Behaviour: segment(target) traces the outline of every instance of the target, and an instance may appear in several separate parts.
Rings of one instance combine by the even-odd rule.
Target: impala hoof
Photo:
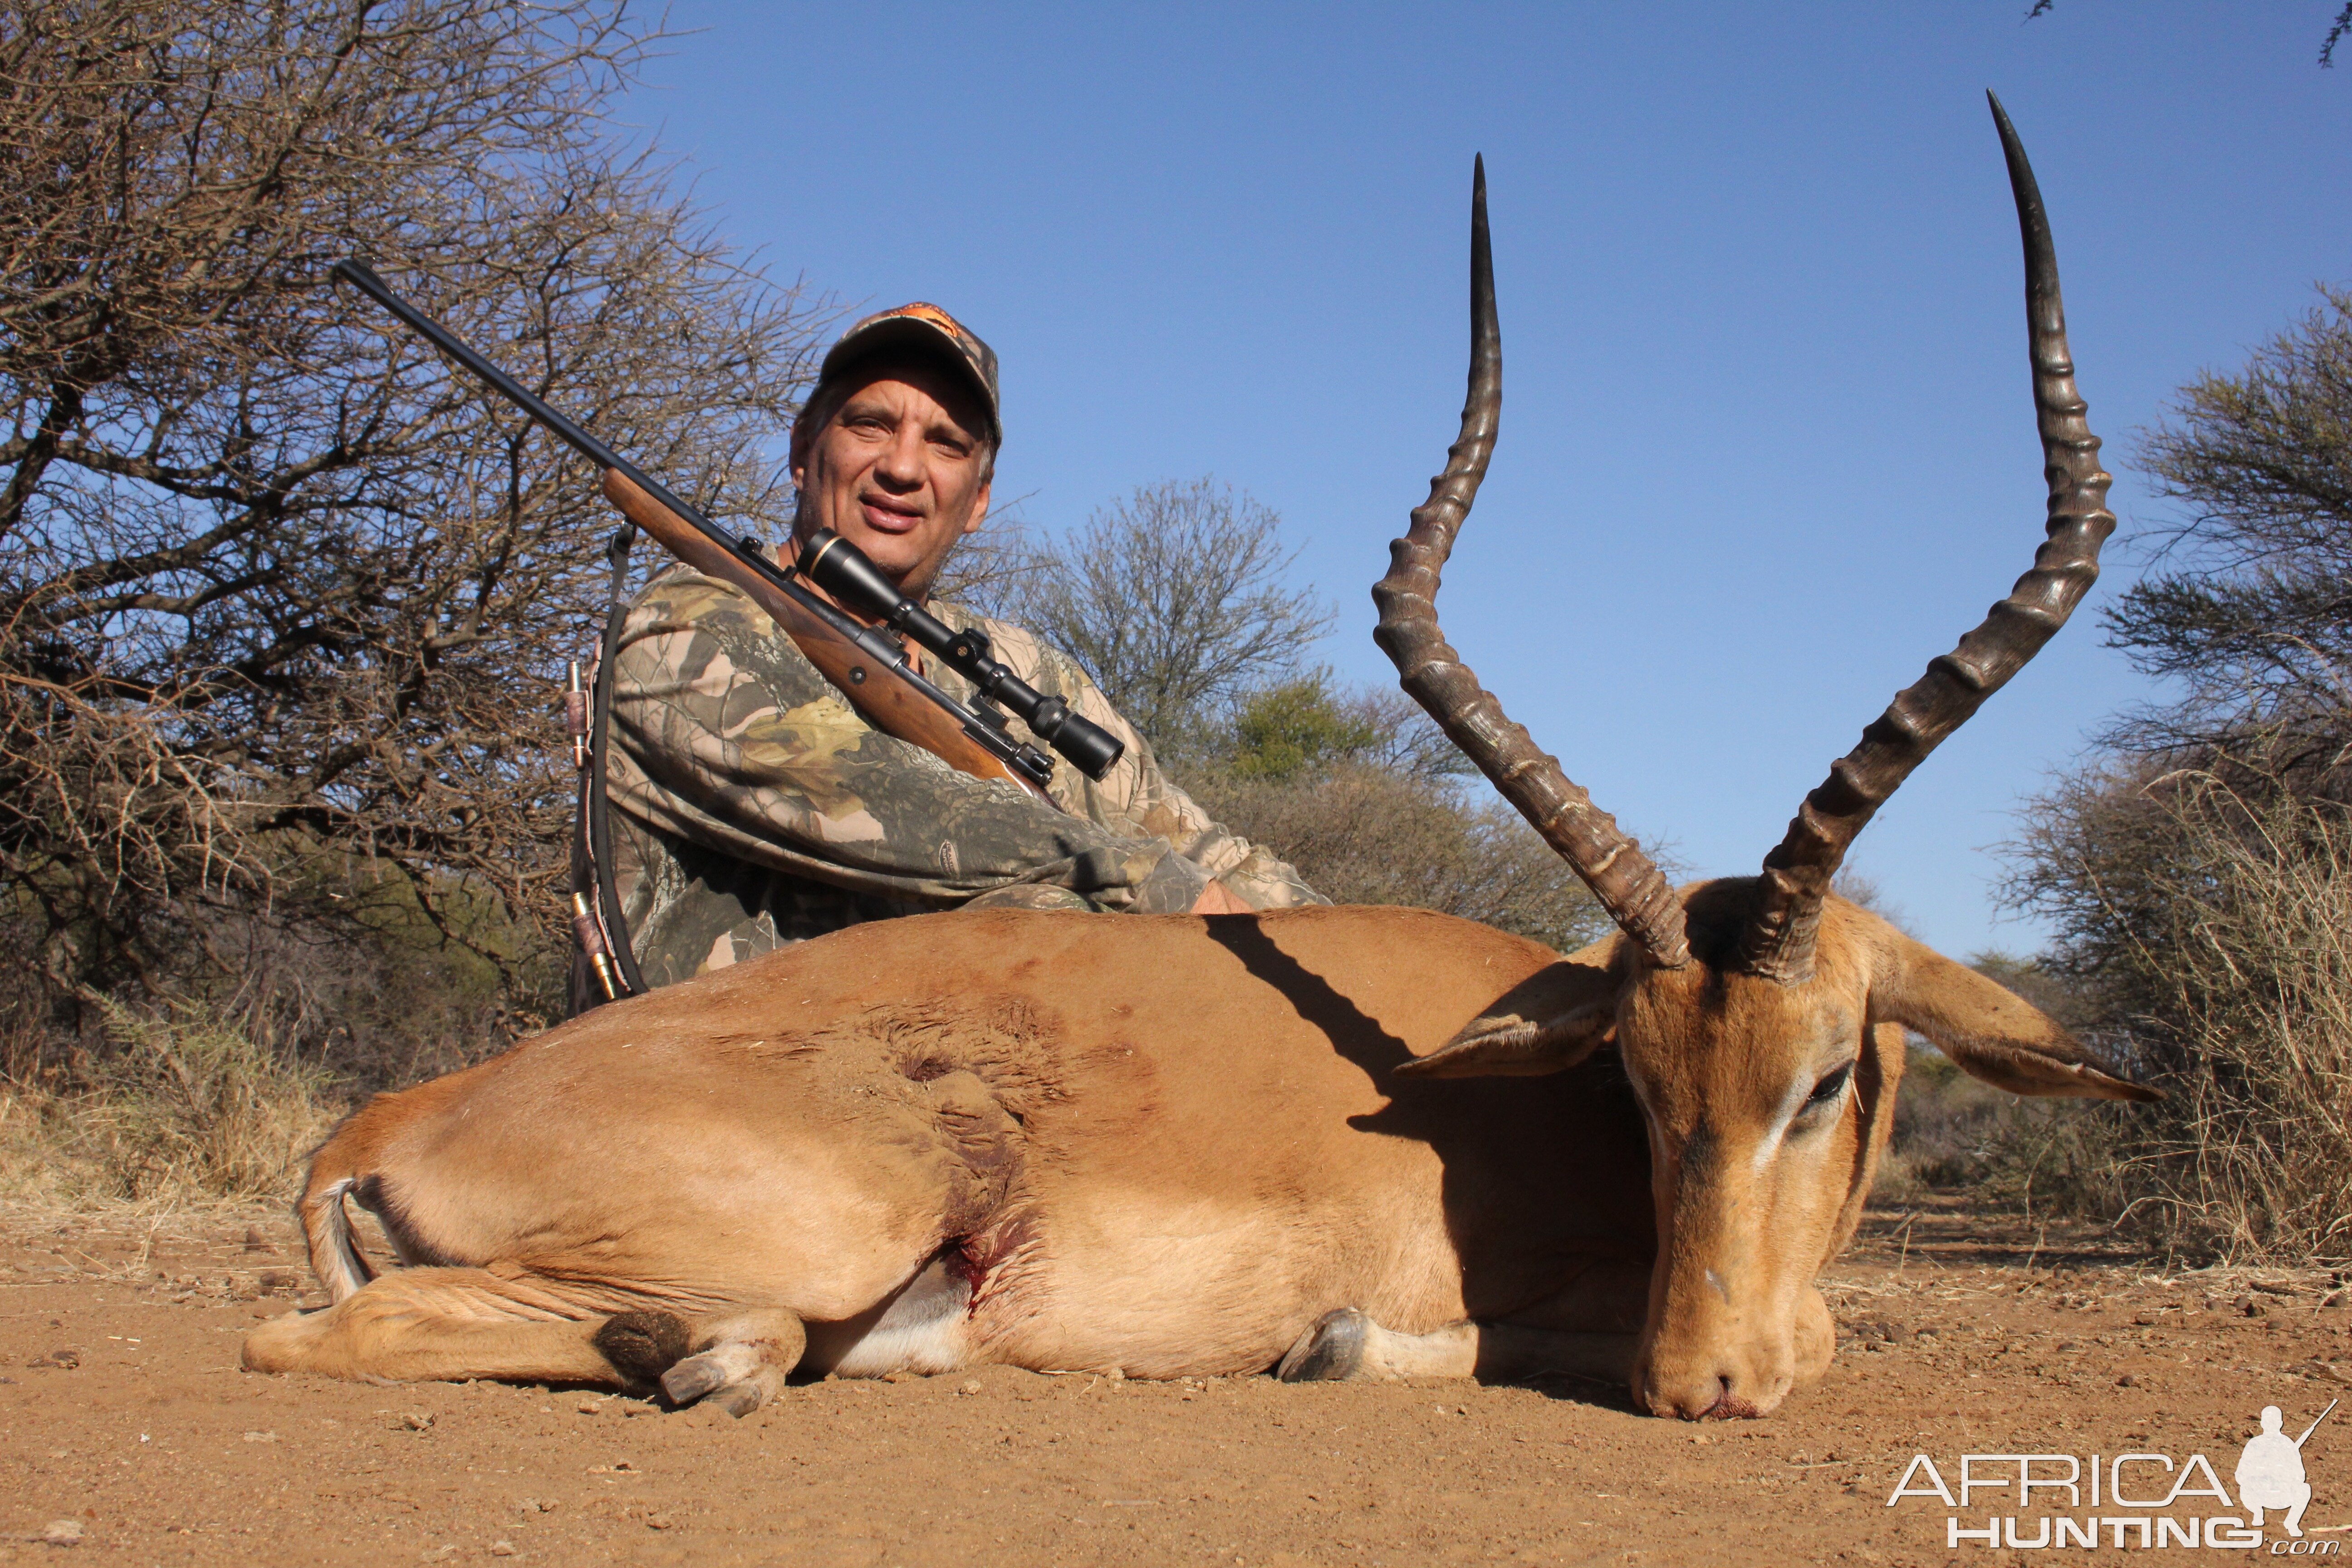
[[[740,1342],[722,1342],[675,1363],[660,1379],[662,1392],[675,1405],[682,1406],[698,1402],[718,1407],[739,1418],[752,1413],[782,1391],[787,1369],[761,1353],[762,1347]]]
[[[1354,1375],[1362,1364],[1370,1320],[1357,1309],[1342,1308],[1328,1312],[1297,1339],[1277,1366],[1276,1377],[1286,1383],[1344,1380]]]
[[[660,1378],[662,1391],[671,1402],[680,1405],[691,1404],[730,1382],[728,1371],[717,1357],[707,1353],[684,1359],[666,1371]]]
[[[705,1402],[716,1405],[731,1416],[739,1419],[753,1413],[766,1403],[769,1392],[762,1386],[752,1382],[724,1386]]]
[[[721,1409],[739,1419],[762,1407],[773,1391],[760,1376],[739,1376],[725,1355],[715,1352],[688,1357],[670,1369],[660,1380],[663,1394],[675,1405],[682,1406],[698,1402]]]

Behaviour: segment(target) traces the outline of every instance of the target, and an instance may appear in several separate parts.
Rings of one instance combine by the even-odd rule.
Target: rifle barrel
[[[862,650],[957,721],[965,735],[992,760],[993,776],[1012,777],[1042,797],[1051,775],[1051,760],[1006,734],[915,670],[892,638],[870,629],[814,595],[761,552],[751,540],[735,538],[607,446],[568,419],[446,328],[400,297],[373,269],[354,258],[334,262],[331,272],[354,285],[488,386],[604,471],[608,492],[616,473],[846,643]],[[1045,738],[1097,779],[1119,754],[1120,742],[1074,715]],[[948,660],[970,678],[971,659]]]
[[[2300,1447],[2316,1427],[2336,1406],[2339,1401],[2332,1398],[2329,1404],[2305,1430],[2295,1441],[2296,1447]]]
[[[331,270],[356,286],[488,386],[600,468],[618,470],[686,521],[740,556],[735,541],[712,521],[601,441],[553,408],[439,323],[402,299],[371,268],[354,258],[336,261]],[[782,574],[761,560],[765,574],[784,586]]]

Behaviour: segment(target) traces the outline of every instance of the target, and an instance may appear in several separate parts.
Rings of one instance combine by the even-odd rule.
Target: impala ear
[[[2150,1102],[2163,1100],[2162,1091],[2127,1080],[2046,1015],[1991,980],[1909,939],[1898,937],[1872,990],[1871,1006],[1874,1018],[1900,1024],[1924,1036],[1970,1075],[2011,1092],[2029,1096],[2068,1096]]]
[[[1424,1079],[1548,1075],[1572,1068],[1587,1058],[1613,1032],[1619,984],[1608,966],[1565,960],[1548,967],[1497,1000],[1491,1011],[1473,1020],[1439,1049],[1393,1068],[1396,1076]]]

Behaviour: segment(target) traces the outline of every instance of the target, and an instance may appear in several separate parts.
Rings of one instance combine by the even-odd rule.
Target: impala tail
[[[296,1206],[313,1272],[336,1304],[347,1300],[374,1278],[376,1273],[360,1250],[353,1237],[346,1197],[360,1184],[361,1173],[356,1168],[362,1150],[347,1124],[314,1155],[306,1188]]]

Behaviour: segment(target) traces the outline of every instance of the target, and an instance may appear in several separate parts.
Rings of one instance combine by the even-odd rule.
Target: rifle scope
[[[1091,778],[1099,780],[1123,752],[1123,742],[1070,710],[1064,700],[1037,692],[992,656],[991,639],[978,630],[954,631],[908,597],[854,544],[828,529],[817,531],[802,549],[795,569],[845,605],[884,622],[971,679],[982,700],[1000,703],[1023,719],[1030,730]]]
[[[901,679],[963,723],[964,732],[1041,791],[1051,776],[1051,760],[1005,732],[1002,714],[986,706],[971,711],[907,665],[903,650],[819,599],[761,552],[755,541],[731,534],[526,389],[442,325],[400,297],[366,264],[349,258],[333,264],[331,271],[355,285],[498,394],[602,468],[617,471],[698,533],[847,640],[894,667]],[[974,682],[983,699],[1000,702],[1087,775],[1098,781],[1124,752],[1123,742],[1070,710],[1062,700],[1038,693],[990,657],[990,640],[979,632],[957,634],[906,599],[854,545],[824,530],[801,559],[800,573],[824,584],[842,601],[884,620]],[[817,577],[813,569],[829,552],[841,558],[828,569],[838,582]]]

